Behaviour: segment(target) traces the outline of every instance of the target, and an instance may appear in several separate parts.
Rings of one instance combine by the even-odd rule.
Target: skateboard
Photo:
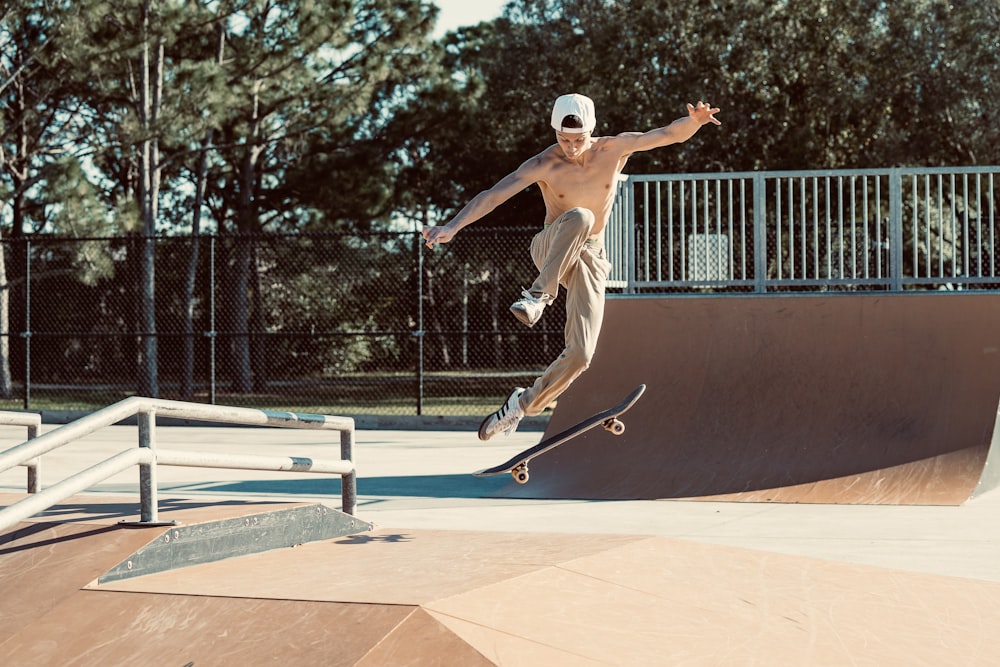
[[[509,472],[517,483],[524,484],[529,480],[528,464],[530,460],[600,425],[614,435],[619,436],[625,432],[625,424],[618,418],[635,404],[645,391],[646,385],[641,384],[618,404],[612,408],[599,412],[551,437],[545,439],[536,445],[518,454],[502,464],[473,473],[474,476],[480,477],[497,475]]]

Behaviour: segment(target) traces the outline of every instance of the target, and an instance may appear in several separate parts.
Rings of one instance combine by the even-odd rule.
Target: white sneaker
[[[516,430],[519,423],[525,415],[519,400],[525,389],[517,386],[511,393],[504,404],[495,412],[486,417],[480,425],[478,433],[480,440],[486,441],[501,431],[509,436]]]
[[[553,301],[554,297],[548,294],[543,293],[541,296],[537,297],[527,290],[522,290],[522,298],[515,302],[510,307],[511,312],[523,323],[529,327],[533,327],[537,323],[541,316],[545,307]]]

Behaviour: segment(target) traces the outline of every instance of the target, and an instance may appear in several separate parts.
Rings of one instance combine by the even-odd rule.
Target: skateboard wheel
[[[528,471],[526,467],[519,467],[511,471],[513,479],[519,484],[523,484],[527,483],[529,479],[529,475]]]
[[[613,434],[619,436],[624,433],[626,428],[624,422],[617,419],[610,419],[604,426],[604,428]]]

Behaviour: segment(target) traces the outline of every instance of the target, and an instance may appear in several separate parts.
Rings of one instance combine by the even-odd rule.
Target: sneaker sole
[[[510,308],[511,313],[523,324],[530,328],[531,328],[536,324],[538,320],[532,322],[528,317],[527,313],[521,309]]]
[[[487,424],[487,423],[493,415],[491,414],[484,419],[480,424],[478,432],[478,436],[481,441],[488,441],[492,436],[483,434]]]

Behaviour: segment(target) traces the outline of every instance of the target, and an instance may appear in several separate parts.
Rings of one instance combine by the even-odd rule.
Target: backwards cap
[[[560,96],[555,102],[551,116],[551,126],[557,131],[567,133],[577,133],[592,132],[596,125],[595,107],[593,101],[588,97],[575,93]]]

